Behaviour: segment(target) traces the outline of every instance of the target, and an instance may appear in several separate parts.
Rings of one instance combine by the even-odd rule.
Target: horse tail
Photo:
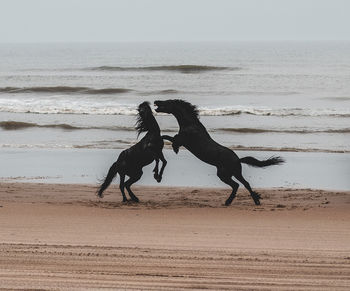
[[[106,177],[105,178],[104,182],[101,185],[97,192],[97,195],[101,198],[103,198],[103,193],[108,187],[111,183],[117,174],[118,172],[118,166],[116,161],[110,168]]]
[[[271,157],[265,160],[263,160],[261,161],[253,157],[249,156],[243,158],[242,159],[241,157],[240,162],[255,167],[265,167],[273,165],[279,165],[284,163],[285,161],[282,157],[276,156],[278,157]]]

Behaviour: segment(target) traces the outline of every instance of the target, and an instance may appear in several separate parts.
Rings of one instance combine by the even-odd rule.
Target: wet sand
[[[108,190],[104,199],[100,200],[94,195],[95,185],[65,185],[22,183],[0,183],[0,288],[9,289],[23,288],[30,289],[121,289],[172,290],[176,289],[247,290],[350,290],[350,192],[313,190],[273,189],[260,189],[263,198],[261,206],[255,206],[245,190],[240,190],[231,207],[222,206],[230,190],[219,188],[214,189],[134,186],[135,193],[139,196],[141,203],[121,203],[121,195],[115,185]]]

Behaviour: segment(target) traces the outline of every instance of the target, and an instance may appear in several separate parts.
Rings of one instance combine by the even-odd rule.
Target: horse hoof
[[[177,147],[173,146],[173,150],[177,155],[179,151],[179,147]]]
[[[128,202],[128,199],[127,198],[123,198],[122,202],[124,203]]]
[[[260,201],[261,197],[258,193],[254,192],[254,194],[252,196],[253,199],[255,204],[257,205],[261,205]]]
[[[101,193],[100,195],[98,192],[97,196],[100,198],[103,198],[105,196]]]
[[[135,198],[132,198],[132,201],[136,203],[139,203],[139,199],[137,197],[133,197]]]
[[[227,206],[231,205],[232,201],[233,200],[227,199],[225,203],[225,206]]]
[[[160,183],[162,179],[163,178],[159,177],[155,179],[157,180],[156,181],[159,183]]]

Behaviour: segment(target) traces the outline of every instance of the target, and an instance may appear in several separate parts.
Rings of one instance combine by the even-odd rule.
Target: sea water
[[[350,152],[350,42],[253,42],[203,43],[114,43],[0,44],[0,148],[87,148],[106,149],[125,148],[138,141],[134,128],[137,105],[145,100],[184,99],[198,106],[202,123],[206,126],[210,134],[219,142],[234,149],[286,150],[293,151]],[[178,127],[175,119],[171,116],[156,114],[164,134],[176,135]]]

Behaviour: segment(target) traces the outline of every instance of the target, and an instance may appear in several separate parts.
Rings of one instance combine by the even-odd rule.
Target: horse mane
[[[176,105],[185,110],[185,112],[186,112],[192,116],[198,119],[199,119],[199,112],[198,108],[194,105],[186,101],[179,99],[175,99],[171,101]]]
[[[152,111],[150,107],[150,104],[147,100],[139,105],[137,110],[138,110],[137,118],[135,126],[135,130],[136,129],[138,133],[138,137],[142,132],[146,132],[150,130],[149,126],[150,124],[151,123],[147,122],[147,118],[151,115],[153,117]]]

